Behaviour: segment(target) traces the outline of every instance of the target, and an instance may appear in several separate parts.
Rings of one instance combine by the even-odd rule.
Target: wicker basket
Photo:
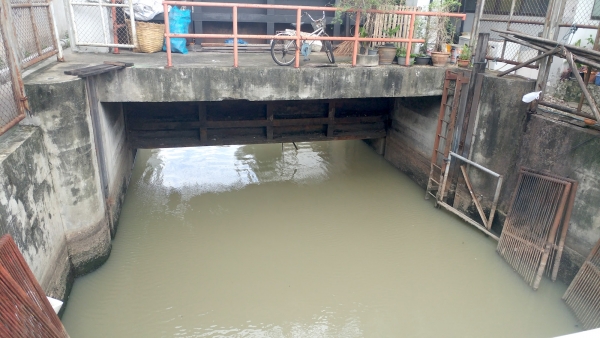
[[[136,26],[137,44],[138,42],[137,48],[133,48],[133,52],[150,53],[158,52],[162,50],[164,38],[165,30],[165,24],[152,23],[137,21],[135,21]],[[126,20],[127,26],[131,36],[131,24],[130,20]]]

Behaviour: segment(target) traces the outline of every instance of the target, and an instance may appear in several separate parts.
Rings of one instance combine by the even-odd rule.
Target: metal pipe
[[[481,225],[472,219],[453,207],[444,202],[438,200],[438,204],[443,207],[447,210],[453,213],[483,232],[487,235],[494,239],[494,240],[499,241],[499,240],[498,236],[497,236]]]
[[[238,11],[238,7],[233,5],[232,10],[233,32],[233,44],[234,68],[238,68]]]
[[[412,41],[412,40],[414,32],[414,25],[416,17],[415,14],[411,14],[410,25],[409,31],[409,35],[408,39]],[[410,59],[411,50],[412,46],[412,42],[410,42],[407,44],[405,60],[405,65],[409,65]]]
[[[301,18],[302,14],[300,8],[297,8],[296,19],[296,40],[295,61],[295,68],[299,68],[300,64],[300,51],[302,47],[301,44]]]
[[[170,38],[206,38],[221,39],[232,38],[234,34],[206,34],[184,33],[180,34],[176,33],[169,33]],[[297,40],[297,35],[291,35],[286,36],[282,35],[260,35],[238,34],[238,38],[257,39],[272,40],[270,39],[289,40]],[[358,38],[358,42],[407,42],[420,43],[426,41],[422,39],[412,39],[412,41],[407,38]],[[327,37],[325,38],[330,41],[354,41],[354,37]],[[323,40],[325,37],[321,36],[301,36],[301,40]]]
[[[449,154],[449,157],[455,157],[485,172],[495,177],[500,177],[501,175],[495,172],[476,163],[451,151]],[[450,163],[450,161],[447,162]]]
[[[503,182],[503,177],[501,174],[498,178],[498,180],[496,190],[489,217],[487,226],[487,229],[491,229],[491,228],[494,218],[496,211],[497,205],[499,198],[500,193],[502,184]]]
[[[51,21],[54,33],[54,39],[58,54],[56,59],[60,62],[64,62],[63,50],[60,42],[60,38],[58,30],[56,24],[55,19],[55,15],[53,7],[53,5],[50,5],[49,8],[50,19]]]
[[[118,25],[116,19],[116,7],[112,6],[114,7],[111,7],[112,20],[113,28],[113,40],[115,44],[119,44],[118,33]],[[113,48],[113,54],[119,54],[119,50],[117,46],[116,48]],[[111,0],[111,3],[114,4],[116,0]]]
[[[354,43],[353,44],[352,64],[352,68],[356,66],[358,50],[359,38],[360,19],[361,11],[357,12],[356,13],[355,30],[353,38]]]
[[[164,14],[165,30],[165,40],[167,56],[167,68],[171,68],[173,66],[172,63],[171,42],[171,37],[169,19],[168,3],[164,2],[163,3]]]
[[[108,34],[109,36],[108,28],[108,24],[104,21],[109,21],[105,17],[104,8],[102,5],[102,1],[98,1],[97,5],[99,10],[100,10],[101,23],[103,35],[103,40],[105,44],[109,44],[109,39]]]
[[[137,48],[139,46],[137,38],[135,15],[130,15],[131,30],[133,46]],[[132,14],[134,13],[133,6],[133,2],[132,0],[128,0],[130,13]],[[168,16],[168,12],[165,12],[167,15]]]

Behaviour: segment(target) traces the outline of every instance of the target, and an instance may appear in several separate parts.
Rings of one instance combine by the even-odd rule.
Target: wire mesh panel
[[[117,0],[105,1],[101,0],[91,1],[71,0],[70,5],[71,17],[74,36],[76,46],[88,46],[122,48],[135,48],[135,18],[129,15],[132,11],[132,0]],[[127,25],[129,19],[131,24]],[[127,28],[131,26],[131,31]]]
[[[11,0],[12,16],[14,28],[19,42],[18,54],[23,67],[27,67],[45,59],[58,53],[58,47],[52,15],[49,0]]]
[[[600,2],[592,0],[566,0],[565,2],[560,26],[570,26],[574,25],[579,28],[597,28],[600,23]]]
[[[20,93],[16,92],[16,88],[21,84],[17,83],[14,83],[14,75],[16,66],[9,61],[9,51],[4,34],[3,30],[0,30],[0,134],[4,133],[9,128],[24,118],[24,112],[20,99]]]
[[[490,33],[490,48],[488,48],[488,53],[487,58],[507,63],[516,64],[536,56],[537,51],[521,45],[507,41],[499,34],[491,30],[493,29],[506,31],[510,30],[520,32],[534,36],[539,36],[544,30],[546,24],[545,19],[549,6],[549,0],[486,0],[480,20],[479,33]],[[537,65],[531,65],[532,68],[537,68]]]

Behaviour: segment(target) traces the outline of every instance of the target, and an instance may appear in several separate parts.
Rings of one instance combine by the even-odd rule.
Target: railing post
[[[354,41],[352,59],[352,67],[356,67],[357,57],[359,39],[360,19],[361,12],[357,10],[356,15],[355,28],[354,37]]]
[[[232,16],[233,20],[233,36],[234,34],[233,41],[234,63],[234,67],[237,68],[238,66],[238,36],[237,38],[238,32],[238,8],[237,6],[233,6],[232,11],[233,11]]]
[[[297,9],[296,31],[296,41],[295,62],[295,68],[299,68],[300,64],[300,59],[301,39],[301,34],[300,36],[301,28],[301,8]]]
[[[409,32],[409,38],[408,36],[409,41],[407,46],[405,60],[405,65],[409,65],[411,51],[414,32],[414,27],[416,16],[416,14],[412,12],[411,17]]]
[[[164,13],[165,35],[165,40],[167,56],[167,64],[166,68],[171,68],[172,66],[172,58],[171,47],[170,32],[169,15],[168,6],[167,4],[163,2]]]

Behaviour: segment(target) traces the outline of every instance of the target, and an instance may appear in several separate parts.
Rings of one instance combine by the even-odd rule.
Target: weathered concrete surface
[[[125,122],[122,103],[100,103],[99,108],[100,126],[101,138],[103,143],[104,155],[104,160],[106,164],[107,176],[108,195],[106,201],[109,218],[111,237],[115,236],[119,217],[125,197],[131,174],[133,167],[135,150],[131,148],[127,140]]]
[[[471,151],[471,159],[476,162],[504,176],[504,184],[499,205],[499,210],[508,211],[510,198],[518,176],[518,163],[520,159],[520,151],[527,128],[527,104],[522,102],[522,95],[534,91],[535,81],[510,76],[499,78],[493,74],[486,74],[482,90]],[[484,189],[488,198],[483,200],[485,207],[490,207],[493,194],[497,181],[490,176],[478,170],[470,170],[469,175],[474,185]]]
[[[355,68],[303,68],[297,69],[286,67],[261,69],[247,68],[216,67],[163,69],[149,68],[131,68],[99,76],[99,99],[105,102],[162,102],[185,101],[216,101],[236,99],[255,101],[352,98],[428,96],[440,95],[445,69],[433,67],[397,67]]]
[[[400,98],[396,100],[391,118],[392,120],[386,140],[385,158],[411,178],[422,187],[426,189],[430,166],[430,161],[434,143],[434,137],[437,125],[441,100],[440,96],[421,98]]]
[[[85,88],[83,80],[72,78],[67,81],[48,83],[26,80],[26,90],[31,107],[31,114],[22,124],[41,126],[57,197],[60,202],[60,212],[65,230],[70,257],[77,275],[93,270],[107,259],[110,251],[110,243],[109,224],[100,185],[98,166]]]
[[[276,66],[268,53],[260,53],[252,55],[240,55],[240,68],[231,67],[228,60],[232,55],[213,53],[191,53],[185,56],[178,55],[179,59],[174,61],[175,67],[165,70],[164,52],[151,55],[124,53],[118,55],[106,54],[72,54],[67,57],[67,62],[55,64],[32,74],[29,81],[37,83],[48,83],[68,81],[73,77],[64,74],[65,70],[80,68],[101,63],[106,60],[134,62],[135,66],[119,71],[98,75],[98,94],[100,102],[164,102],[187,101],[217,101],[235,99],[257,101],[348,98],[429,96],[441,95],[445,68],[425,66],[402,67],[397,65],[353,68],[347,63],[340,63],[338,67],[315,68],[303,62],[300,68]]]
[[[31,126],[16,126],[0,137],[0,234],[10,233],[39,283],[48,295],[63,300],[69,289],[71,263],[67,254],[67,242],[62,220],[58,194],[55,190],[41,129]]]

